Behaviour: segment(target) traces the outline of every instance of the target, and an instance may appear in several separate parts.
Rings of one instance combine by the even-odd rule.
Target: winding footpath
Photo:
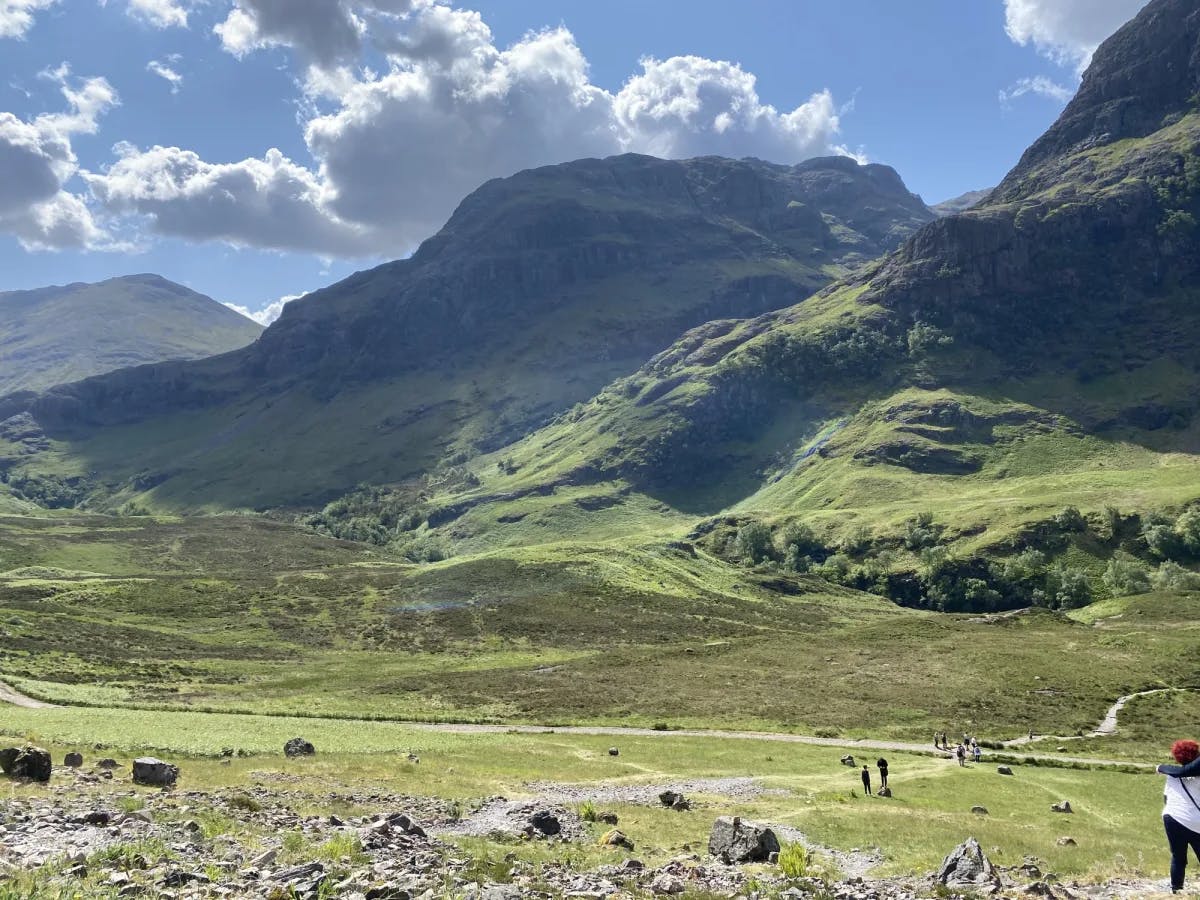
[[[43,702],[24,695],[8,685],[0,681],[0,702],[24,708],[57,708],[55,704]]]

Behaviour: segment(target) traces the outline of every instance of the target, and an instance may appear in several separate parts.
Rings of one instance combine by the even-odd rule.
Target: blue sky
[[[627,150],[679,157],[708,153],[757,156],[786,164],[836,151],[895,166],[911,189],[931,203],[996,183],[1061,110],[1094,46],[1143,6],[1143,0],[752,0],[736,6],[711,0],[558,0],[481,0],[461,6],[428,0],[0,0],[0,291],[152,271],[270,319],[280,301],[410,250],[441,223],[463,195],[483,181],[525,167]]]

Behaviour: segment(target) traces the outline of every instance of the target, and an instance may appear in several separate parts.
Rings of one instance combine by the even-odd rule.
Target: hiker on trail
[[[972,750],[974,762],[978,764],[981,760],[981,749],[977,741],[973,741],[972,746]]]
[[[877,761],[877,765],[880,777],[880,786],[882,790],[888,787],[888,763],[886,759],[881,757]]]
[[[1173,894],[1182,891],[1189,847],[1200,858],[1200,744],[1190,740],[1178,740],[1172,747],[1171,752],[1179,766],[1160,765],[1157,772],[1167,775],[1164,797],[1163,820],[1171,855],[1170,876]]]
[[[959,744],[955,750],[955,755],[958,761],[959,766],[965,767],[966,763],[965,761],[966,751],[963,745]]]
[[[933,739],[933,745],[936,749],[940,749],[940,743],[941,733],[936,731],[935,731]]]
[[[868,766],[864,764],[861,771],[861,778],[866,796],[870,796],[872,794],[870,773]]]

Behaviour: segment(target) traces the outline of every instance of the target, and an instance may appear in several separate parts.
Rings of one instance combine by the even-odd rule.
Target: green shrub
[[[795,879],[806,877],[809,873],[811,866],[811,857],[809,851],[802,844],[792,843],[783,847],[779,853],[778,864],[785,877]]]
[[[1168,560],[1162,563],[1152,577],[1153,585],[1157,590],[1168,591],[1200,591],[1200,574],[1193,572],[1174,562]]]
[[[1109,563],[1103,576],[1104,583],[1114,596],[1131,596],[1146,593],[1152,589],[1149,574],[1145,568],[1138,562],[1113,558]]]
[[[1080,510],[1072,506],[1065,508],[1053,517],[1053,523],[1062,533],[1079,533],[1087,530],[1087,522]]]
[[[1200,556],[1200,507],[1193,507],[1184,511],[1175,522],[1174,529],[1187,551],[1193,555]]]
[[[595,823],[599,817],[599,812],[593,800],[589,799],[583,802],[579,808],[579,813],[580,817],[584,822]]]
[[[935,546],[941,542],[944,527],[934,522],[932,512],[923,512],[905,522],[903,528],[903,543],[906,548],[913,551]]]
[[[763,522],[752,521],[739,528],[733,543],[733,552],[738,558],[751,563],[758,563],[770,558],[773,552],[772,530]]]

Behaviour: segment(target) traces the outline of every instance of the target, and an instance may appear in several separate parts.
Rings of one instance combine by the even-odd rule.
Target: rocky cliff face
[[[633,380],[648,409],[621,398],[625,384],[589,411],[600,430],[620,429],[629,420],[642,423],[621,448],[604,450],[599,477],[625,477],[646,486],[681,485],[721,478],[735,465],[763,467],[768,459],[731,457],[785,427],[800,401],[820,406],[813,420],[855,415],[862,402],[913,386],[1020,392],[1027,378],[1053,379],[1059,386],[1057,396],[1039,398],[1093,428],[1157,429],[1173,422],[1175,447],[1188,440],[1187,424],[1200,415],[1195,401],[1162,400],[1163,385],[1144,372],[1150,366],[1170,366],[1175,379],[1191,378],[1200,391],[1200,313],[1194,300],[1200,290],[1200,116],[1192,107],[1200,69],[1200,14],[1194,2],[1156,0],[1098,51],[1077,98],[985,203],[925,226],[887,258],[805,304],[765,315],[728,334],[698,329],[643,368]],[[1095,414],[1082,384],[1119,373],[1147,384],[1145,397],[1132,390],[1124,408]],[[763,444],[756,452],[769,455],[780,448]]]
[[[227,360],[145,367],[53,391],[33,403],[42,421],[70,426],[130,422],[191,407],[219,404],[238,392],[276,392],[309,383],[324,400],[349,386],[405,374],[483,365],[493,354],[529,354],[528,365],[552,371],[584,361],[606,363],[621,358],[632,368],[684,330],[712,318],[752,316],[797,302],[829,282],[831,275],[892,249],[933,215],[890,168],[841,158],[815,159],[794,167],[716,158],[676,161],[629,155],[542,168],[490,182],[465,199],[441,232],[424,243],[413,257],[363,272],[293,303],[253,347]],[[576,391],[579,400],[602,385],[595,382]],[[523,346],[533,332],[540,334],[537,348]]]

